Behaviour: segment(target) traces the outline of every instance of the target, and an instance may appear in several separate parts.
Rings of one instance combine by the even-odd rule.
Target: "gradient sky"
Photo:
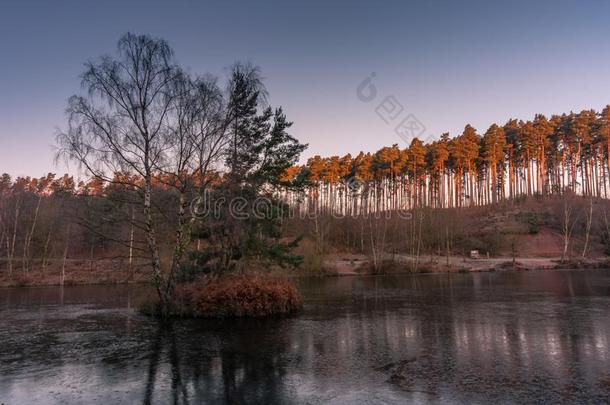
[[[310,145],[302,160],[315,154],[328,155],[373,151],[384,145],[405,144],[375,112],[376,102],[364,103],[356,97],[356,87],[373,71],[379,99],[393,94],[407,112],[415,115],[426,127],[427,139],[443,132],[459,133],[468,122],[483,133],[492,122],[504,123],[510,117],[531,119],[535,113],[560,113],[590,108],[601,109],[610,99],[610,1],[542,2],[441,1],[399,2],[318,1],[216,2],[190,1],[54,1],[0,0],[0,172],[40,176],[49,171],[64,172],[66,167],[53,165],[54,132],[67,124],[64,114],[67,98],[80,90],[79,76],[85,61],[116,50],[116,41],[124,32],[145,33],[165,38],[175,50],[178,61],[194,73],[209,72],[223,77],[226,67],[236,60],[248,60],[262,67],[272,106],[283,105],[289,119],[294,120],[293,135]]]

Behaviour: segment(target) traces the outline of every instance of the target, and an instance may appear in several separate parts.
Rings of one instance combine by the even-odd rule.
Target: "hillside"
[[[412,270],[413,262],[423,265],[433,262],[433,271],[449,271],[462,269],[477,270],[493,268],[514,259],[525,268],[549,268],[572,265],[597,267],[606,260],[608,248],[608,220],[610,213],[610,202],[602,199],[566,195],[523,198],[491,205],[454,209],[422,209],[413,211],[413,219],[389,218],[338,218],[329,216],[312,219],[295,220],[289,227],[293,232],[305,232],[306,237],[299,251],[306,256],[306,263],[316,263],[315,254],[323,256],[322,262],[333,272],[346,273],[369,271],[374,272],[389,268],[396,270]],[[473,260],[469,257],[472,250],[479,251],[480,259]],[[451,268],[442,268],[448,261]]]

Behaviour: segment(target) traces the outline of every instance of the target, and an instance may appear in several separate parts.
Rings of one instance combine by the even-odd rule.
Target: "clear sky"
[[[39,176],[49,171],[64,172],[66,168],[53,163],[55,129],[66,125],[64,111],[68,97],[80,90],[79,76],[86,60],[115,51],[117,39],[126,31],[164,37],[175,50],[178,61],[194,73],[210,72],[222,76],[226,67],[236,60],[248,60],[262,67],[273,106],[283,105],[289,118],[294,121],[293,134],[310,146],[303,159],[315,154],[328,155],[373,151],[382,146],[405,142],[374,111],[384,97],[392,95],[404,108],[400,115],[413,114],[426,128],[426,139],[447,131],[455,135],[469,122],[482,133],[493,122],[503,123],[510,117],[529,119],[536,113],[560,113],[590,108],[601,109],[610,99],[610,1],[595,1],[445,1],[243,1],[68,1],[0,0],[0,172]],[[378,93],[376,100],[366,103],[357,98],[356,87],[372,72]]]

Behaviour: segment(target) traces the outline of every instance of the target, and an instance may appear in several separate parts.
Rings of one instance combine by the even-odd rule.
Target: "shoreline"
[[[610,268],[610,258],[606,257],[586,258],[572,258],[561,261],[561,257],[526,257],[514,258],[505,256],[489,258],[473,259],[457,256],[442,257],[438,256],[419,256],[419,262],[415,265],[416,258],[412,256],[394,254],[384,260],[377,270],[373,268],[370,260],[361,257],[348,259],[337,259],[326,262],[326,275],[339,277],[346,276],[369,275],[419,274],[436,273],[442,274],[459,273],[493,272],[500,271],[532,271],[570,269],[591,269]]]
[[[420,261],[417,266],[417,270],[413,271],[413,258],[406,255],[395,255],[393,261],[384,263],[384,267],[376,271],[372,270],[370,261],[365,259],[338,259],[326,261],[325,271],[320,273],[314,273],[303,270],[274,270],[266,274],[272,277],[285,277],[295,279],[311,277],[389,276],[398,275],[431,274],[459,274],[489,272],[506,272],[560,270],[584,270],[610,268],[610,258],[603,257],[586,259],[573,259],[562,262],[558,257],[553,258],[533,257],[516,259],[514,265],[511,257],[500,257],[480,259],[466,259],[460,256],[450,256],[448,267],[446,259],[441,260],[428,260]],[[92,286],[99,285],[112,286],[143,285],[150,284],[147,273],[142,269],[129,273],[122,270],[102,270],[96,271],[72,269],[66,272],[63,286]],[[21,272],[10,277],[4,272],[0,273],[0,288],[8,288],[57,287],[62,286],[61,279],[61,273],[46,271],[32,270],[25,274]]]

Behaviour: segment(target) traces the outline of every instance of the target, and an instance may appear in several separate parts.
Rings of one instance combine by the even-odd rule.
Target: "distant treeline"
[[[356,156],[312,157],[306,165],[290,167],[283,176],[284,191],[280,192],[287,201],[311,212],[316,210],[355,215],[398,209],[461,207],[494,203],[530,195],[559,195],[567,192],[607,199],[609,190],[610,109],[607,105],[600,114],[592,110],[553,116],[549,119],[539,114],[531,121],[511,120],[502,126],[494,124],[481,136],[468,124],[461,135],[451,138],[446,132],[437,140],[427,143],[415,138],[405,150],[396,145],[385,147],[374,153],[360,153]],[[142,211],[138,176],[119,171],[110,182],[95,178],[77,184],[72,176],[49,174],[40,178],[20,177],[13,179],[7,174],[1,176],[0,185],[0,267],[10,268],[17,266],[27,270],[33,262],[45,266],[48,259],[68,253],[71,257],[87,258],[116,256],[131,261],[146,251],[145,235],[138,221]],[[152,178],[156,211],[160,217],[175,215],[172,176],[157,176]],[[209,185],[222,184],[224,174],[210,170],[204,182]],[[172,231],[168,228],[161,240],[170,239]]]
[[[135,212],[133,198],[124,198],[120,204],[117,198],[112,200],[105,198],[108,193],[118,193],[106,187],[98,180],[76,183],[73,177],[66,174],[60,177],[51,173],[40,178],[20,177],[13,180],[8,174],[3,174],[0,180],[0,267],[11,271],[17,268],[26,271],[34,267],[44,269],[51,260],[68,256],[74,258],[94,258],[114,256],[135,259],[141,249],[139,241],[139,232],[131,226],[128,216]],[[127,196],[127,190],[123,190]],[[121,246],[127,244],[132,246]]]
[[[539,114],[531,121],[512,119],[503,125],[492,124],[482,136],[470,125],[466,125],[462,134],[452,137],[447,133],[428,143],[416,138],[403,150],[396,145],[385,147],[374,153],[361,152],[356,156],[312,157],[304,165],[291,168],[287,175],[287,180],[297,180],[309,185],[305,195],[286,194],[294,202],[303,204],[308,210],[319,209],[348,214],[360,214],[383,210],[408,209],[419,207],[458,207],[488,204],[525,195],[561,194],[566,190],[583,195],[607,198],[610,190],[610,106],[606,106],[601,113],[591,110],[548,117]]]
[[[97,178],[78,182],[70,175],[59,176],[53,173],[40,177],[12,177],[5,173],[0,176],[0,270],[17,270],[26,272],[35,268],[44,270],[52,261],[66,258],[91,260],[106,259],[117,259],[124,263],[144,263],[147,267],[149,259],[146,236],[146,224],[142,209],[143,180],[139,176],[116,172],[110,182]],[[179,197],[171,176],[155,176],[152,181],[153,187],[151,195],[154,219],[159,223],[159,248],[166,255],[170,255],[175,231],[171,224],[178,214],[176,207]],[[205,180],[208,187],[220,186],[220,178],[213,174],[213,179]],[[194,175],[193,184],[201,184]]]
[[[361,153],[356,156],[313,157],[303,166],[294,166],[285,171],[283,198],[312,212],[316,210],[355,215],[398,209],[461,207],[494,203],[531,195],[559,195],[567,192],[607,199],[609,190],[610,106],[600,113],[590,110],[547,118],[538,114],[533,121],[511,120],[503,126],[493,124],[482,137],[468,124],[461,135],[451,138],[446,134],[427,144],[415,138],[407,149],[401,149],[396,145],[385,147],[374,153]],[[21,177],[13,179],[6,173],[0,179],[0,267],[11,271],[16,267],[26,270],[35,265],[44,268],[49,260],[67,255],[80,258],[119,257],[130,262],[147,255],[139,185],[143,180],[134,175],[121,172],[113,175],[111,183],[97,178],[77,183],[70,175],[57,176],[51,173],[39,178]],[[171,184],[172,176],[153,176],[155,210],[160,219],[176,215],[174,205],[177,197]],[[210,170],[204,183],[211,185],[222,183],[224,174]],[[160,241],[171,240],[173,229],[161,227]],[[364,237],[360,231],[353,243],[364,251]],[[316,235],[315,222],[310,222],[312,229],[301,229],[302,234]],[[192,178],[195,185],[202,179]]]

